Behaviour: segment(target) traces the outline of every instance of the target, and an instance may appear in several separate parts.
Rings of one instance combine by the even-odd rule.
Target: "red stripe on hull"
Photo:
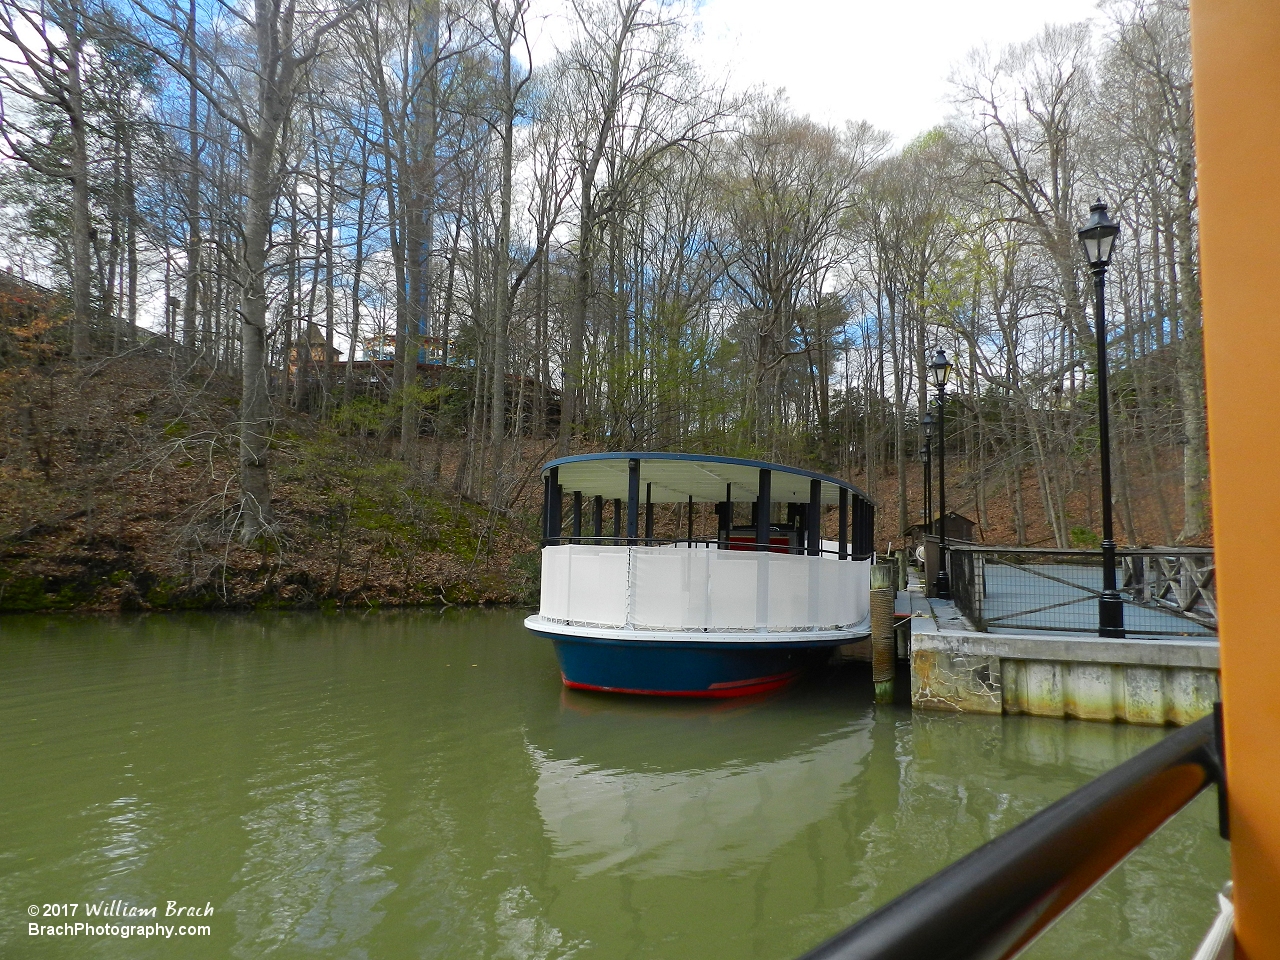
[[[655,696],[725,699],[769,692],[786,685],[799,675],[799,671],[792,671],[787,673],[724,684],[714,684],[710,689],[681,691],[633,689],[594,685],[571,681],[562,674],[562,680],[565,686],[574,689],[600,692]]]

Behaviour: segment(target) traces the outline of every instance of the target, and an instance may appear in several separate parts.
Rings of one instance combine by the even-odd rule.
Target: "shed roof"
[[[948,522],[948,528],[954,524],[967,525],[970,527],[977,527],[977,521],[953,511],[949,510],[946,515]],[[936,522],[936,518],[932,521],[918,521],[907,527],[905,532],[910,533],[917,530],[929,531]]]

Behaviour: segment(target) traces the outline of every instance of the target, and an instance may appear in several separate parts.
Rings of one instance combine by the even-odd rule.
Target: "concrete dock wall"
[[[1210,712],[1219,696],[1217,640],[1104,639],[1084,636],[989,634],[970,631],[961,620],[936,620],[919,611],[912,619],[911,658],[912,701],[915,708],[996,714],[1005,713],[1148,724],[1187,724]]]

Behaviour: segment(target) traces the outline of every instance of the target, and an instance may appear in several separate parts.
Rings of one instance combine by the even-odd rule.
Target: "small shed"
[[[949,510],[946,515],[945,526],[946,537],[949,541],[966,542],[975,542],[976,521]],[[906,534],[910,539],[911,548],[913,551],[923,543],[926,536],[936,536],[936,519],[933,524],[927,525],[923,522],[916,523],[906,529]]]
[[[922,522],[908,529],[908,534],[911,538],[911,554],[913,562],[923,562],[923,573],[926,586],[926,595],[932,596],[939,566],[939,537]],[[975,521],[950,510],[946,515],[946,535],[949,543],[962,542],[974,542],[974,532],[977,525]]]

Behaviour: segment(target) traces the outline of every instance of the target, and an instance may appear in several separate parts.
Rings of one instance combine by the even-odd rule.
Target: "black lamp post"
[[[1113,247],[1120,228],[1107,214],[1107,206],[1100,198],[1091,206],[1089,221],[1077,233],[1093,277],[1095,300],[1095,323],[1100,440],[1103,536],[1101,547],[1103,556],[1103,591],[1099,599],[1099,635],[1103,637],[1124,637],[1123,604],[1117,589],[1115,557],[1116,546],[1113,535],[1109,429],[1109,399],[1107,377],[1105,314],[1105,275],[1111,259]]]
[[[931,530],[933,521],[932,498],[931,457],[934,420],[931,414],[926,412],[921,421],[924,431],[924,443],[919,452],[923,467],[924,490],[923,501],[925,532]]]
[[[938,409],[937,427],[939,458],[939,516],[937,530],[939,541],[939,567],[935,583],[935,592],[937,597],[945,600],[951,597],[949,580],[945,522],[946,518],[945,499],[945,388],[952,369],[952,365],[940,347],[930,365],[931,376],[938,393],[937,399]]]

